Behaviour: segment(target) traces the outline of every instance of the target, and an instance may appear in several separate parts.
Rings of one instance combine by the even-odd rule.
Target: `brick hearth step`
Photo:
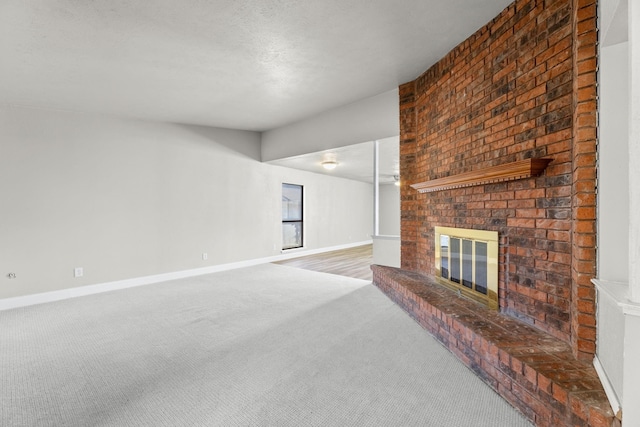
[[[568,344],[519,320],[489,309],[475,302],[460,297],[454,292],[439,285],[430,277],[417,273],[390,267],[372,265],[374,284],[436,338],[498,393],[538,426],[590,426],[607,427],[619,425],[608,402],[606,395],[593,366],[574,357]]]

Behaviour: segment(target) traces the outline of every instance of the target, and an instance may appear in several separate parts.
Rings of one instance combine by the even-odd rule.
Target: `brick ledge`
[[[386,266],[372,265],[374,284],[436,338],[498,393],[538,426],[587,426],[602,427],[620,426],[619,421],[615,418],[593,366],[574,357],[568,344],[523,322],[491,310],[475,302],[459,297],[453,292],[435,283],[433,279],[421,274]]]

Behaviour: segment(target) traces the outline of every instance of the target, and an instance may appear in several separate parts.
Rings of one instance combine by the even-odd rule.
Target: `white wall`
[[[623,402],[624,370],[624,353],[625,317],[619,305],[619,299],[615,298],[616,295],[606,291],[604,287],[600,287],[597,293],[597,358],[596,365],[599,369],[599,374],[603,383],[610,384],[609,398],[613,406],[616,401],[618,406]],[[626,287],[620,284],[620,289],[624,292]],[[607,290],[616,285],[610,283]]]
[[[629,187],[628,152],[629,101],[628,66],[628,42],[607,46],[602,46],[600,52],[599,139],[598,172],[598,279],[600,284],[609,282],[628,283],[629,207],[628,191]],[[597,363],[603,382],[607,384],[609,396],[613,406],[623,403],[624,353],[624,341],[625,319],[614,293],[600,287],[597,300]],[[612,283],[610,287],[617,286]]]
[[[640,396],[640,333],[640,214],[640,170],[638,166],[640,159],[640,3],[636,0],[628,0],[628,13],[630,96],[629,156],[628,161],[630,168],[629,187],[630,209],[629,234],[629,291],[628,295],[630,306],[625,309],[625,342],[624,355],[625,359],[624,372],[624,383],[623,422],[625,426],[640,425],[640,405],[638,405],[638,396]]]
[[[600,87],[600,102],[599,109],[600,127],[599,131],[598,180],[598,277],[603,280],[628,282],[629,259],[628,255],[629,233],[629,178],[628,155],[629,122],[628,43],[622,43],[601,48]]]
[[[598,279],[601,284],[609,282],[628,283],[629,259],[628,255],[629,235],[629,180],[628,157],[629,119],[628,42],[607,46],[602,46],[600,52],[599,141],[598,170]],[[610,398],[614,404],[623,402],[624,353],[624,341],[625,319],[614,293],[606,292],[602,287],[598,293],[597,306],[598,310],[597,335],[597,363],[604,381],[610,385]]]
[[[640,3],[636,0],[628,0],[629,58],[629,90],[630,94],[629,113],[629,148],[628,162],[630,175],[629,184],[629,197],[630,201],[629,208],[631,215],[629,225],[629,262],[630,293],[629,298],[635,303],[640,305],[640,222],[638,213],[640,209],[640,169],[637,165],[640,161]],[[638,408],[638,422],[640,425],[640,408]]]
[[[372,227],[372,187],[368,184],[259,163],[261,138],[258,133],[39,110],[10,109],[0,112],[0,298],[17,296],[271,256],[280,254],[281,234],[280,212],[282,181],[305,185],[305,245],[309,250],[368,240]],[[73,278],[73,267],[84,267],[84,277]],[[11,271],[16,274],[15,280],[6,277]],[[202,260],[202,252],[208,252],[208,260]]]
[[[635,165],[640,161],[640,50],[640,6],[636,0],[600,0],[599,7],[601,35],[600,68],[599,80],[600,86],[598,166],[598,278],[594,280],[597,290],[597,351],[595,365],[615,412],[621,407],[623,425],[640,425],[640,408],[637,404],[637,397],[640,393],[640,281],[640,218],[637,214],[640,203],[640,173]]]
[[[394,136],[399,135],[399,109],[398,88],[385,93],[325,112],[309,119],[294,123],[290,125],[267,131],[262,134],[262,161],[269,161],[301,155]]]
[[[379,234],[384,235],[389,235],[400,236],[400,187],[392,184],[390,185],[381,185],[379,188]]]

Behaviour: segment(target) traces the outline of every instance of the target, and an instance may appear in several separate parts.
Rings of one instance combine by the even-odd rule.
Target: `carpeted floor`
[[[434,426],[514,427],[531,425],[379,291],[367,281],[270,264],[0,312],[0,426]]]

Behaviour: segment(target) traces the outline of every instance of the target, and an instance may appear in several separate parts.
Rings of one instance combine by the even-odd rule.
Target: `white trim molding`
[[[373,235],[371,236],[374,241],[377,240],[383,240],[400,241],[400,236],[398,235]]]
[[[618,414],[621,408],[621,404],[620,403],[617,395],[602,365],[597,356],[595,356],[593,361],[593,365],[601,382],[604,389],[606,395],[613,410],[614,414]]]
[[[623,302],[619,304],[622,309],[624,314],[627,315],[635,316],[636,317],[640,317],[640,304],[635,303],[631,302]]]
[[[592,279],[591,282],[596,286],[597,290],[611,299],[622,309],[623,314],[640,317],[640,304],[632,302],[628,297],[629,293],[629,285],[625,283],[615,282],[597,279]]]
[[[296,251],[293,253],[289,253],[268,257],[254,259],[187,270],[140,277],[110,282],[64,289],[48,292],[15,297],[0,299],[0,311],[57,301],[106,292],[185,278],[268,263],[299,257],[372,244],[371,240],[364,241],[317,249]]]

